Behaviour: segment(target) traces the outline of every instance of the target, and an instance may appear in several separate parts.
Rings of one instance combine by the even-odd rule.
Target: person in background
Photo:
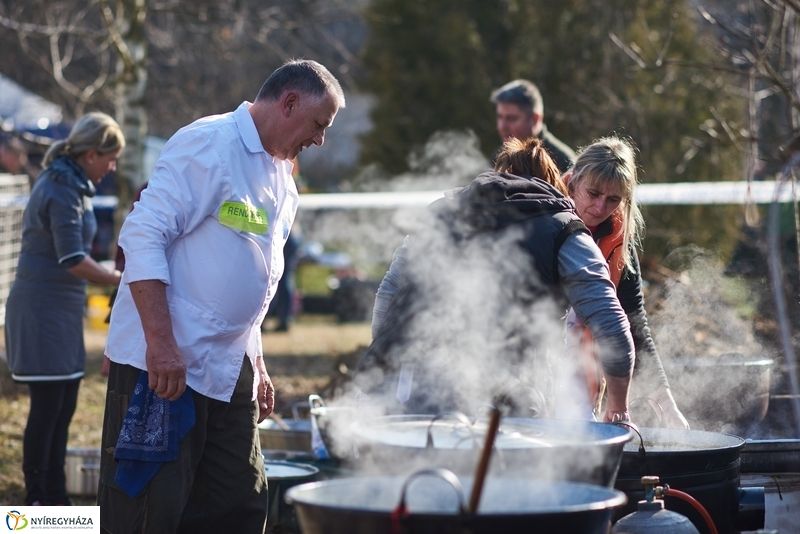
[[[114,259],[115,269],[121,272],[123,272],[125,268],[125,257],[124,250],[119,246],[117,246]],[[109,296],[109,310],[104,322],[107,324],[110,323],[111,311],[117,296],[118,288],[115,288]],[[140,198],[143,191],[147,186],[147,181],[137,189],[137,190],[131,203],[130,209],[131,211]],[[101,370],[101,375],[107,378],[110,368],[110,359],[104,355]]]
[[[6,173],[18,175],[27,175],[32,184],[33,179],[37,174],[35,170],[28,160],[28,152],[22,141],[15,137],[4,135],[0,135],[0,173]]]
[[[298,255],[301,241],[296,230],[292,230],[285,244],[283,253],[284,257],[284,272],[277,286],[275,298],[275,310],[278,321],[274,331],[279,332],[288,332],[294,313],[295,275],[298,259]]]
[[[288,237],[283,250],[284,272],[277,286],[274,303],[274,309],[277,320],[274,332],[288,332],[294,315],[295,283],[295,274],[298,262],[298,256],[302,241],[301,232],[296,222]],[[304,192],[303,180],[300,174],[300,167],[298,157],[292,161],[293,165],[292,174],[299,191]],[[264,331],[265,325],[261,325]]]
[[[291,60],[274,71],[263,84],[253,103],[243,102],[234,112],[202,118],[179,130],[165,145],[144,191],[120,230],[119,244],[125,251],[125,271],[111,315],[106,354],[111,359],[103,430],[98,498],[102,531],[114,534],[133,532],[232,532],[252,534],[264,532],[268,505],[267,484],[256,424],[273,412],[275,391],[264,363],[260,327],[283,270],[283,251],[300,201],[291,173],[291,160],[307,147],[324,144],[325,134],[345,100],[339,82],[323,65],[311,60]]]
[[[575,203],[577,213],[591,232],[607,262],[616,293],[630,323],[636,351],[635,385],[642,383],[646,396],[656,402],[663,426],[688,429],[689,425],[673,398],[665,372],[650,331],[644,304],[641,270],[636,249],[645,223],[635,199],[637,172],[634,147],[627,140],[616,137],[605,137],[594,142],[580,152],[572,169],[564,177],[571,197]],[[599,402],[602,396],[598,389],[601,383],[600,377],[591,377],[594,373],[590,360],[587,366],[590,394]],[[587,337],[583,342],[585,352],[592,353],[591,340]]]
[[[526,139],[532,136],[541,139],[544,147],[555,163],[561,173],[566,172],[575,160],[575,153],[571,148],[552,134],[544,123],[544,114],[542,97],[537,85],[525,79],[518,79],[509,82],[492,92],[490,100],[496,107],[496,124],[498,133],[503,141],[513,138]]]
[[[408,236],[396,254],[377,291],[373,313],[373,342],[358,367],[363,374],[378,368],[385,377],[399,374],[398,385],[402,382],[404,360],[410,352],[425,353],[428,361],[435,360],[436,347],[446,347],[444,354],[459,353],[458,344],[468,334],[483,339],[500,335],[498,353],[503,354],[505,371],[521,374],[527,364],[522,356],[532,348],[521,330],[535,328],[534,304],[546,296],[562,296],[585,317],[595,337],[602,340],[601,364],[608,380],[608,401],[604,421],[628,421],[628,388],[635,353],[627,319],[618,301],[603,257],[573,207],[556,167],[539,138],[507,139],[496,159],[495,170],[479,175],[470,185],[431,205],[432,221],[424,225],[426,231]],[[493,317],[489,324],[460,325],[456,332],[446,325],[447,317],[463,305],[452,292],[438,293],[454,276],[477,287],[458,289],[459,294],[477,292],[492,284],[484,278],[489,272],[500,289],[495,293],[511,295],[510,299],[478,298],[482,316]],[[469,401],[460,390],[468,391],[466,384],[453,384],[454,391],[447,391],[454,368],[445,364],[445,376],[433,377],[430,387],[417,387],[425,395],[435,391],[434,403],[425,398],[409,402],[439,410],[462,409]],[[418,336],[410,326],[416,317],[425,317],[425,327],[434,332],[428,346],[407,350]],[[521,265],[514,250],[493,251],[499,243],[505,243],[511,237],[529,263]],[[499,380],[499,390],[509,386],[496,368],[491,376],[482,376],[480,381]],[[430,370],[438,366],[434,365],[416,374],[416,381],[430,380]],[[481,250],[478,258],[461,256],[463,250]],[[553,325],[560,321],[559,309],[552,307]],[[515,323],[517,331],[507,332],[504,327]],[[588,405],[581,408],[586,418],[590,417]],[[466,261],[466,275],[459,269]]]
[[[15,279],[6,304],[5,335],[9,366],[13,378],[28,385],[31,402],[23,442],[23,468],[26,492],[25,505],[69,505],[64,468],[69,425],[76,406],[80,380],[84,376],[85,352],[83,329],[87,282],[115,287],[120,281],[120,271],[109,272],[88,255],[97,228],[90,198],[95,195],[95,185],[116,168],[116,162],[126,143],[119,125],[106,114],[94,112],[85,115],[78,120],[65,140],[55,142],[48,150],[43,161],[45,168],[36,181],[23,215],[21,250]]]

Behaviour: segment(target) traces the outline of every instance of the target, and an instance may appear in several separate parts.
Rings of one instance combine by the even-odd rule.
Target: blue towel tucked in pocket
[[[115,483],[127,494],[132,497],[139,495],[165,462],[173,461],[177,458],[182,440],[195,423],[195,411],[191,389],[187,387],[185,391],[178,400],[168,401],[157,396],[148,386],[148,372],[141,371],[127,410],[116,446],[115,457],[117,464]]]

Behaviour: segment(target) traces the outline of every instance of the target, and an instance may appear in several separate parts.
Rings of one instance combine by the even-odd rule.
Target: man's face
[[[284,142],[275,156],[281,159],[294,159],[304,149],[312,145],[323,146],[326,130],[331,126],[338,111],[338,105],[335,98],[329,92],[320,97],[302,93],[290,93],[284,98],[283,102],[286,119],[283,134]]]
[[[536,114],[513,103],[508,103],[498,102],[496,105],[496,124],[498,133],[503,141],[512,137],[521,139],[525,139],[538,134],[539,130],[540,118]]]

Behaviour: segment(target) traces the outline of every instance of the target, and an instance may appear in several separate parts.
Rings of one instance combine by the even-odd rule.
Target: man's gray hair
[[[277,100],[285,90],[292,90],[319,97],[323,96],[327,92],[334,96],[340,109],[345,107],[345,97],[339,82],[322,64],[312,60],[299,59],[288,61],[274,71],[266,80],[259,91],[256,100]]]
[[[507,83],[492,92],[489,100],[493,103],[511,103],[533,112],[539,115],[543,115],[543,102],[541,94],[538,88],[533,82],[523,79],[518,79]]]

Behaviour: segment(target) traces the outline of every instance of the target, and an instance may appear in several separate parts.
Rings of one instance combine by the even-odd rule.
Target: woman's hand
[[[603,421],[608,422],[626,422],[630,421],[628,402],[628,394],[630,383],[630,377],[615,377],[606,375],[606,394],[605,411],[603,415]]]
[[[94,284],[111,286],[114,287],[118,286],[121,280],[121,272],[115,269],[110,271],[98,263],[87,255],[77,264],[67,269],[70,273],[79,278],[84,279]]]
[[[687,420],[678,407],[673,397],[670,389],[662,386],[656,391],[656,399],[662,410],[661,417],[662,415],[661,425],[666,428],[682,429],[689,430],[690,426]]]

